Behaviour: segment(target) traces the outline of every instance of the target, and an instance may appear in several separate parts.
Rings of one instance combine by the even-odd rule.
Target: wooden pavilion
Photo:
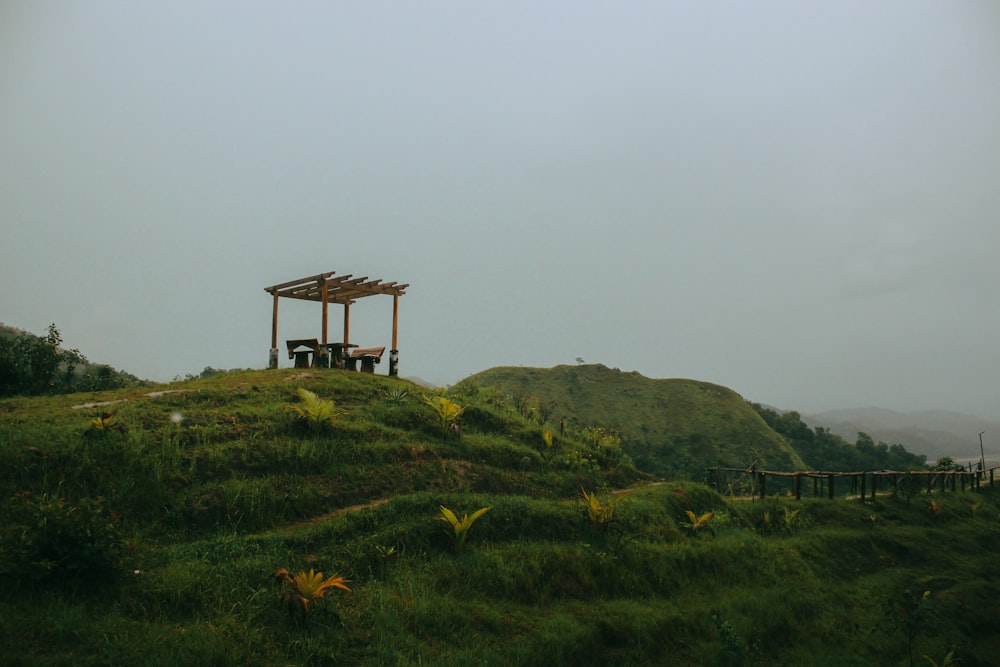
[[[373,364],[379,361],[384,348],[360,348],[350,342],[350,306],[361,298],[376,295],[391,295],[393,299],[392,329],[389,370],[388,374],[395,377],[398,373],[398,359],[397,336],[399,296],[403,295],[408,285],[395,282],[384,282],[380,279],[369,280],[368,277],[354,278],[351,274],[338,276],[333,271],[267,287],[265,291],[273,295],[273,310],[271,344],[269,368],[278,368],[278,314],[279,298],[284,297],[319,302],[322,306],[321,339],[299,339],[286,341],[289,357],[296,359],[296,366],[330,366],[354,369],[357,359],[362,360],[362,370],[373,373]],[[330,304],[341,304],[344,308],[343,342],[330,343],[328,339],[328,309]]]

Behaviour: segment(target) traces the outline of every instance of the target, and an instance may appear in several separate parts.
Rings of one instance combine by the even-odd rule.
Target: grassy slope
[[[993,555],[1000,546],[1000,505],[996,491],[938,496],[942,511],[933,518],[924,500],[883,499],[874,507],[841,501],[776,499],[731,504],[701,485],[642,483],[617,507],[613,523],[601,527],[588,522],[575,495],[581,485],[594,489],[640,481],[630,471],[564,469],[541,448],[539,428],[512,415],[478,410],[478,422],[467,421],[462,440],[443,440],[412,384],[327,370],[303,377],[289,371],[228,374],[169,387],[187,391],[150,398],[137,389],[109,394],[0,401],[0,494],[11,499],[0,522],[0,568],[11,566],[12,521],[27,492],[63,497],[71,505],[100,495],[119,516],[117,526],[125,540],[120,571],[73,583],[60,563],[49,580],[7,575],[0,597],[0,653],[10,665],[233,665],[330,664],[389,665],[907,664],[907,642],[894,607],[929,589],[938,616],[914,635],[914,654],[940,658],[954,646],[965,665],[989,664],[1000,648],[992,623],[1000,609],[1000,575]],[[282,609],[270,574],[280,565],[346,575],[354,592],[334,591],[303,628]],[[299,385],[336,399],[344,414],[337,429],[319,436],[297,430],[285,405],[294,402]],[[493,508],[473,526],[467,550],[455,555],[435,516],[442,503],[463,514],[487,505]],[[688,537],[684,527],[686,510],[714,513],[715,536]],[[125,431],[86,436],[90,418],[110,408]],[[112,406],[73,411],[71,405],[115,398],[132,399]],[[398,386],[412,391],[405,403],[392,402],[383,391]]]
[[[602,425],[622,432],[626,450],[640,468],[664,476],[687,475],[700,480],[707,465],[747,467],[755,460],[763,467],[778,470],[805,469],[797,453],[755,413],[743,398],[728,388],[704,382],[684,379],[649,379],[635,372],[623,372],[598,365],[558,366],[549,369],[514,367],[493,368],[468,378],[482,386],[500,387],[504,392],[528,394],[554,406],[552,421],[563,419],[585,425]]]

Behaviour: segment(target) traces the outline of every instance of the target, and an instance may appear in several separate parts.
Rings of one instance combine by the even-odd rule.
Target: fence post
[[[801,500],[801,474],[796,474],[794,483],[795,485],[795,496],[796,500]]]
[[[872,475],[872,480],[871,499],[872,503],[876,503],[876,499],[878,484],[878,475],[874,473]]]
[[[834,498],[835,486],[834,482],[835,476],[829,473],[828,478],[828,497],[832,500]]]
[[[761,472],[758,474],[759,478],[759,493],[762,500],[766,497],[766,473]]]
[[[860,500],[863,505],[866,501],[866,491],[867,493],[866,484],[866,474],[862,471],[860,478]]]

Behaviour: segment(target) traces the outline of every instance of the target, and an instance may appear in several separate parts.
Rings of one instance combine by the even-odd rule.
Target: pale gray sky
[[[1000,418],[997,287],[1000,238],[1000,3],[955,1],[613,2],[181,2],[0,0],[0,321],[41,334],[51,321],[88,357],[157,381],[211,367],[264,367],[270,342],[271,284],[331,270],[410,283],[400,302],[400,373],[448,385],[490,366],[572,364],[577,357],[657,378],[688,377],[727,385],[751,400],[805,412],[870,405],[902,410],[941,408]],[[351,309],[352,338],[363,345],[389,345],[391,298],[373,297]],[[281,301],[281,339],[319,335],[319,306]],[[341,309],[331,308],[331,332],[341,329]]]

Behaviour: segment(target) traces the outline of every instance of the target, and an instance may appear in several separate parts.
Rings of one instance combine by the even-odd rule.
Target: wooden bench
[[[317,339],[313,338],[311,339],[295,339],[286,341],[289,358],[295,360],[294,368],[306,368],[313,367],[316,363],[316,355],[320,349],[320,345]],[[304,350],[297,349],[302,347],[309,348]]]
[[[356,370],[357,360],[361,359],[361,372],[366,373],[374,373],[374,365],[380,362],[382,356],[385,350],[384,346],[380,347],[362,348],[357,348],[350,351],[348,359],[348,368],[351,370]]]

